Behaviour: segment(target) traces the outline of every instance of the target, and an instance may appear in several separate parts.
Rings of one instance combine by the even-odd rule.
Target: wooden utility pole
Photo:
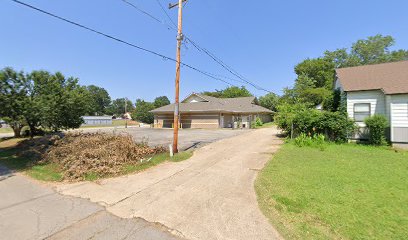
[[[126,96],[125,101],[125,115],[124,113],[125,121],[125,128],[127,128],[127,119],[128,121],[127,116],[127,104],[128,100]]]
[[[176,69],[175,90],[175,100],[174,121],[173,126],[174,130],[173,139],[173,153],[177,153],[178,151],[178,140],[179,118],[180,115],[179,110],[179,85],[180,77],[181,55],[181,46],[183,38],[182,29],[182,12],[183,2],[187,1],[185,0],[179,0],[179,2],[175,4],[169,4],[169,9],[178,6],[178,25],[177,44],[176,65]]]

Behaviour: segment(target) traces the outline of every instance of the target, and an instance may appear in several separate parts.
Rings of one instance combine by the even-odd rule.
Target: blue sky
[[[392,35],[397,41],[395,48],[408,49],[408,2],[404,0],[330,0],[300,0],[284,1],[262,0],[258,1],[226,0],[189,0],[184,11],[184,33],[202,46],[214,53],[226,63],[255,83],[280,95],[284,87],[293,85],[295,77],[293,67],[303,59],[317,57],[325,51],[349,46],[358,39],[377,34]],[[174,99],[174,82],[175,62],[167,61],[78,28],[16,4],[9,0],[1,0],[0,5],[0,68],[10,66],[18,70],[30,71],[36,69],[62,72],[66,75],[78,77],[83,85],[95,84],[108,90],[112,98],[127,97],[133,101],[138,98],[152,100],[157,96],[165,95]],[[25,2],[69,19],[171,57],[175,57],[176,43],[176,33],[118,0],[76,0],[66,1],[44,0],[21,0]],[[226,84],[202,75],[186,68],[182,68],[181,79],[181,98],[190,93],[225,88]],[[193,46],[187,45],[182,51],[182,61],[208,72],[233,77],[205,55],[196,50]],[[163,21],[169,22],[155,0],[128,0]],[[177,10],[165,10],[176,22]],[[265,94],[248,86],[248,89],[258,96]],[[159,0],[166,6],[171,0]],[[229,81],[234,84],[241,85],[237,82]]]

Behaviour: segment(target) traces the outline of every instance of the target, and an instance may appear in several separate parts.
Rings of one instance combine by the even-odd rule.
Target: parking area
[[[208,130],[204,129],[181,129],[179,132],[179,149],[183,150],[200,147],[209,143],[219,140],[239,135],[252,130],[243,130],[221,129]],[[138,142],[142,141],[146,141],[150,146],[156,146],[160,145],[167,146],[172,143],[173,137],[173,129],[163,129],[141,128],[126,128],[128,129],[120,128],[100,128],[98,129],[83,129],[80,131],[87,132],[104,132],[120,134],[129,134]]]

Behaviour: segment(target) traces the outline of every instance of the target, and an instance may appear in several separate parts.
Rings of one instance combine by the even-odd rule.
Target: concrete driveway
[[[139,218],[127,219],[122,219],[107,212],[104,207],[86,200],[69,196],[64,196],[57,193],[48,186],[46,186],[20,175],[12,173],[0,165],[0,239],[26,240],[47,239],[69,239],[73,240],[92,239],[128,239],[174,240],[179,239],[162,226],[157,224],[151,223]]]
[[[197,150],[192,158],[186,161],[178,163],[166,163],[141,173],[123,177],[108,179],[95,183],[80,183],[68,185],[60,185],[55,188],[62,194],[89,199],[106,207],[107,211],[123,218],[141,218],[151,222],[156,222],[162,224],[181,237],[189,239],[280,239],[281,237],[259,210],[254,189],[254,182],[257,173],[271,157],[274,152],[280,147],[283,141],[276,136],[278,132],[275,128],[267,128],[251,131],[243,131],[243,134],[209,144]]]
[[[223,139],[239,135],[253,130],[243,130],[221,129],[213,129],[209,130],[201,129],[181,129],[179,132],[179,149],[182,150],[193,147],[200,147],[207,144]],[[143,141],[147,141],[149,145],[153,146],[162,145],[167,146],[172,143],[173,137],[173,129],[160,129],[146,128],[132,127],[127,129],[123,128],[104,128],[86,129],[82,129],[79,131],[88,132],[100,132],[117,133],[130,134],[137,142]]]

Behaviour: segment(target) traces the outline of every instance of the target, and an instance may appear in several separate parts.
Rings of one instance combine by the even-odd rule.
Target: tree
[[[36,133],[36,128],[40,126],[46,129],[57,131],[64,129],[78,128],[83,122],[82,116],[84,115],[88,109],[89,93],[86,89],[78,84],[78,79],[72,77],[66,78],[62,73],[58,72],[52,74],[46,71],[33,71],[28,77],[30,81],[29,101],[30,105],[27,110],[24,116],[32,134]]]
[[[92,116],[97,115],[103,115],[107,114],[107,109],[111,103],[111,99],[108,92],[103,88],[94,85],[90,85],[86,87],[86,88],[90,95],[90,97],[88,115]]]
[[[112,115],[114,115],[118,117],[123,115],[125,112],[125,104],[127,112],[131,112],[134,111],[135,107],[131,101],[125,98],[119,98],[112,101],[112,102],[106,110],[106,113]]]
[[[28,99],[27,98],[27,80],[25,74],[22,72],[17,72],[11,68],[5,68],[0,71],[0,117],[10,125],[14,132],[14,137],[20,137],[20,133],[22,128],[25,124],[24,113],[27,106]]]
[[[201,94],[205,95],[220,98],[230,98],[247,97],[254,96],[243,86],[240,87],[232,86],[227,88],[223,90],[217,90],[214,92],[204,92]]]
[[[66,78],[59,72],[52,74],[46,71],[34,71],[30,74],[25,74],[22,72],[16,73],[12,68],[6,68],[0,72],[0,98],[2,105],[0,112],[0,116],[11,125],[14,131],[15,137],[19,137],[22,126],[29,125],[31,136],[36,133],[39,127],[49,130],[57,131],[61,129],[77,128],[81,125],[83,121],[82,117],[85,113],[87,109],[87,103],[88,97],[86,89],[78,85],[78,79],[70,77]]]
[[[335,65],[334,63],[323,58],[318,58],[316,59],[307,59],[295,66],[295,73],[299,76],[296,80],[296,84],[302,84],[302,80],[306,79],[311,83],[309,87],[320,88],[325,87],[331,90],[335,75]]]
[[[159,96],[161,97],[156,97],[153,103],[155,107],[156,108],[157,108],[168,105],[170,104],[170,100],[165,96]]]
[[[408,51],[404,50],[391,51],[389,48],[395,44],[395,39],[391,36],[383,36],[379,34],[374,36],[369,37],[363,40],[359,40],[352,45],[351,51],[351,55],[357,57],[360,61],[361,65],[373,64],[389,62],[405,60],[408,59]]]
[[[150,112],[152,110],[156,108],[154,104],[154,103],[143,101],[145,100],[137,99],[136,102],[136,108],[132,113],[132,118],[136,120],[141,122],[150,124],[154,122],[154,114]]]
[[[277,106],[279,101],[279,96],[274,93],[269,93],[264,96],[260,97],[258,103],[259,101],[259,105],[273,111],[275,111],[277,110]]]
[[[339,68],[381,63],[408,60],[408,50],[399,50],[391,51],[390,48],[395,44],[395,40],[390,36],[375,35],[366,39],[359,40],[352,44],[351,50],[344,48],[338,49],[334,51],[325,51],[323,57],[311,59],[307,59],[295,66],[295,72],[297,76],[293,89],[286,89],[284,95],[281,99],[282,102],[291,103],[298,103],[302,102],[315,106],[322,103],[328,107],[324,108],[333,110],[338,108],[335,98],[337,97],[333,91],[333,85],[335,78],[335,69]]]

